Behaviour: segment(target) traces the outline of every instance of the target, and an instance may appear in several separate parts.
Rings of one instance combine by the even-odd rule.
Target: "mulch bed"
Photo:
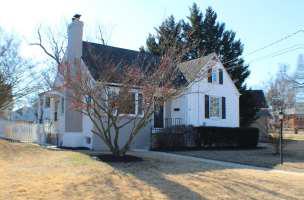
[[[118,157],[111,154],[102,154],[97,156],[98,159],[104,162],[111,162],[109,163],[117,162],[122,162],[126,163],[133,162],[139,162],[143,161],[143,158],[135,156],[129,155],[122,156]]]

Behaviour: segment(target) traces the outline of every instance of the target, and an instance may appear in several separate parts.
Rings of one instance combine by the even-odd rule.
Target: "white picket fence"
[[[34,143],[38,143],[40,144],[44,142],[44,135],[39,124],[36,124],[28,122],[16,121],[0,120],[0,137],[10,140],[15,141],[25,142]]]

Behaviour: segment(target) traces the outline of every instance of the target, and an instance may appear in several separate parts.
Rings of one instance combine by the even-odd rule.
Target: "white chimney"
[[[72,62],[76,60],[74,59],[80,59],[82,55],[82,45],[83,27],[83,22],[79,20],[81,15],[77,14],[75,14],[72,19],[72,22],[69,24],[68,29],[68,38],[67,53],[67,57],[68,61]]]

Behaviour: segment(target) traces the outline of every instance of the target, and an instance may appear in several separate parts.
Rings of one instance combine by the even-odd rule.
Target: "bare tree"
[[[79,63],[76,70],[74,65],[74,74],[68,62],[61,65],[61,71],[66,82],[60,90],[65,89],[69,91],[69,97],[72,103],[71,109],[77,110],[90,118],[94,126],[92,132],[102,139],[114,156],[124,156],[128,150],[134,138],[146,124],[150,121],[152,116],[155,111],[154,106],[163,102],[175,95],[180,91],[175,88],[173,83],[178,72],[177,68],[176,61],[172,55],[164,55],[159,62],[147,66],[135,65],[127,65],[122,69],[109,60],[103,68],[102,72],[97,80],[93,80],[89,72]],[[122,145],[119,144],[119,141],[122,136],[127,138],[126,142]],[[121,131],[129,125],[129,132]]]
[[[47,63],[42,71],[39,72],[39,80],[43,81],[40,85],[42,90],[45,91],[50,90],[53,86],[54,79],[58,71],[58,67],[62,62],[64,54],[66,49],[67,43],[67,37],[66,30],[68,26],[68,22],[64,22],[60,25],[56,26],[49,27],[51,26],[41,26],[37,28],[36,35],[36,41],[30,43],[31,46],[35,46],[41,49],[41,51],[45,54],[47,59],[43,64]],[[96,39],[102,44],[107,45],[110,37],[108,32],[106,32],[104,27],[98,24],[98,27]]]
[[[32,80],[30,75],[32,67],[28,61],[23,58],[20,54],[19,45],[20,47],[20,41],[18,40],[16,35],[11,35],[0,29],[0,111],[9,110],[13,108],[14,104],[35,90],[35,86]]]
[[[38,72],[37,78],[43,84],[40,84],[40,90],[45,91],[49,90],[52,88],[54,80],[58,70],[58,66],[61,64],[65,51],[67,43],[67,38],[66,31],[67,23],[62,23],[62,24],[54,27],[46,26],[39,26],[36,31],[36,41],[30,43],[31,46],[35,46],[41,49],[45,56],[46,54],[46,58],[41,65],[43,65],[43,69]]]
[[[278,154],[279,152],[279,146],[280,142],[279,137],[280,121],[278,117],[279,112],[284,111],[288,109],[294,108],[295,104],[295,93],[293,85],[293,83],[290,79],[287,74],[287,66],[285,65],[281,65],[279,70],[274,79],[269,82],[267,90],[266,95],[267,100],[272,110],[273,118],[274,116],[273,120],[270,120],[268,125],[272,133],[270,136],[270,141],[273,145],[274,149],[274,154]],[[286,145],[286,140],[284,143],[284,148]]]
[[[282,109],[284,110],[290,108],[294,106],[295,96],[294,88],[293,86],[293,82],[291,82],[287,75],[287,66],[283,65],[282,65],[277,73],[275,78],[268,83],[267,93],[266,96],[267,100],[271,107],[273,112],[278,112]]]

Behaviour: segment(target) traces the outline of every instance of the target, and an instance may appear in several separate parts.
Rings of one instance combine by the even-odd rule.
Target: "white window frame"
[[[139,108],[138,110],[139,102],[139,94],[143,94],[137,89],[133,89],[129,92],[135,94],[135,103],[134,101],[135,105],[134,104],[135,108],[135,113],[120,113],[119,116],[123,116],[138,117],[142,117],[144,116],[144,112],[143,110],[142,114],[138,114]],[[115,92],[115,93],[119,94],[119,92],[120,88],[118,87],[110,87],[109,86],[108,91]],[[145,104],[142,104],[142,108],[143,106]],[[116,111],[115,115],[117,113],[117,109]],[[108,98],[108,95],[107,96]]]
[[[221,119],[222,113],[222,104],[221,97],[215,96],[210,95],[209,98],[209,118],[212,119]],[[214,113],[210,111],[213,109],[212,106],[212,99],[218,99],[218,104],[219,108],[217,109],[219,109],[218,116],[212,115]]]

